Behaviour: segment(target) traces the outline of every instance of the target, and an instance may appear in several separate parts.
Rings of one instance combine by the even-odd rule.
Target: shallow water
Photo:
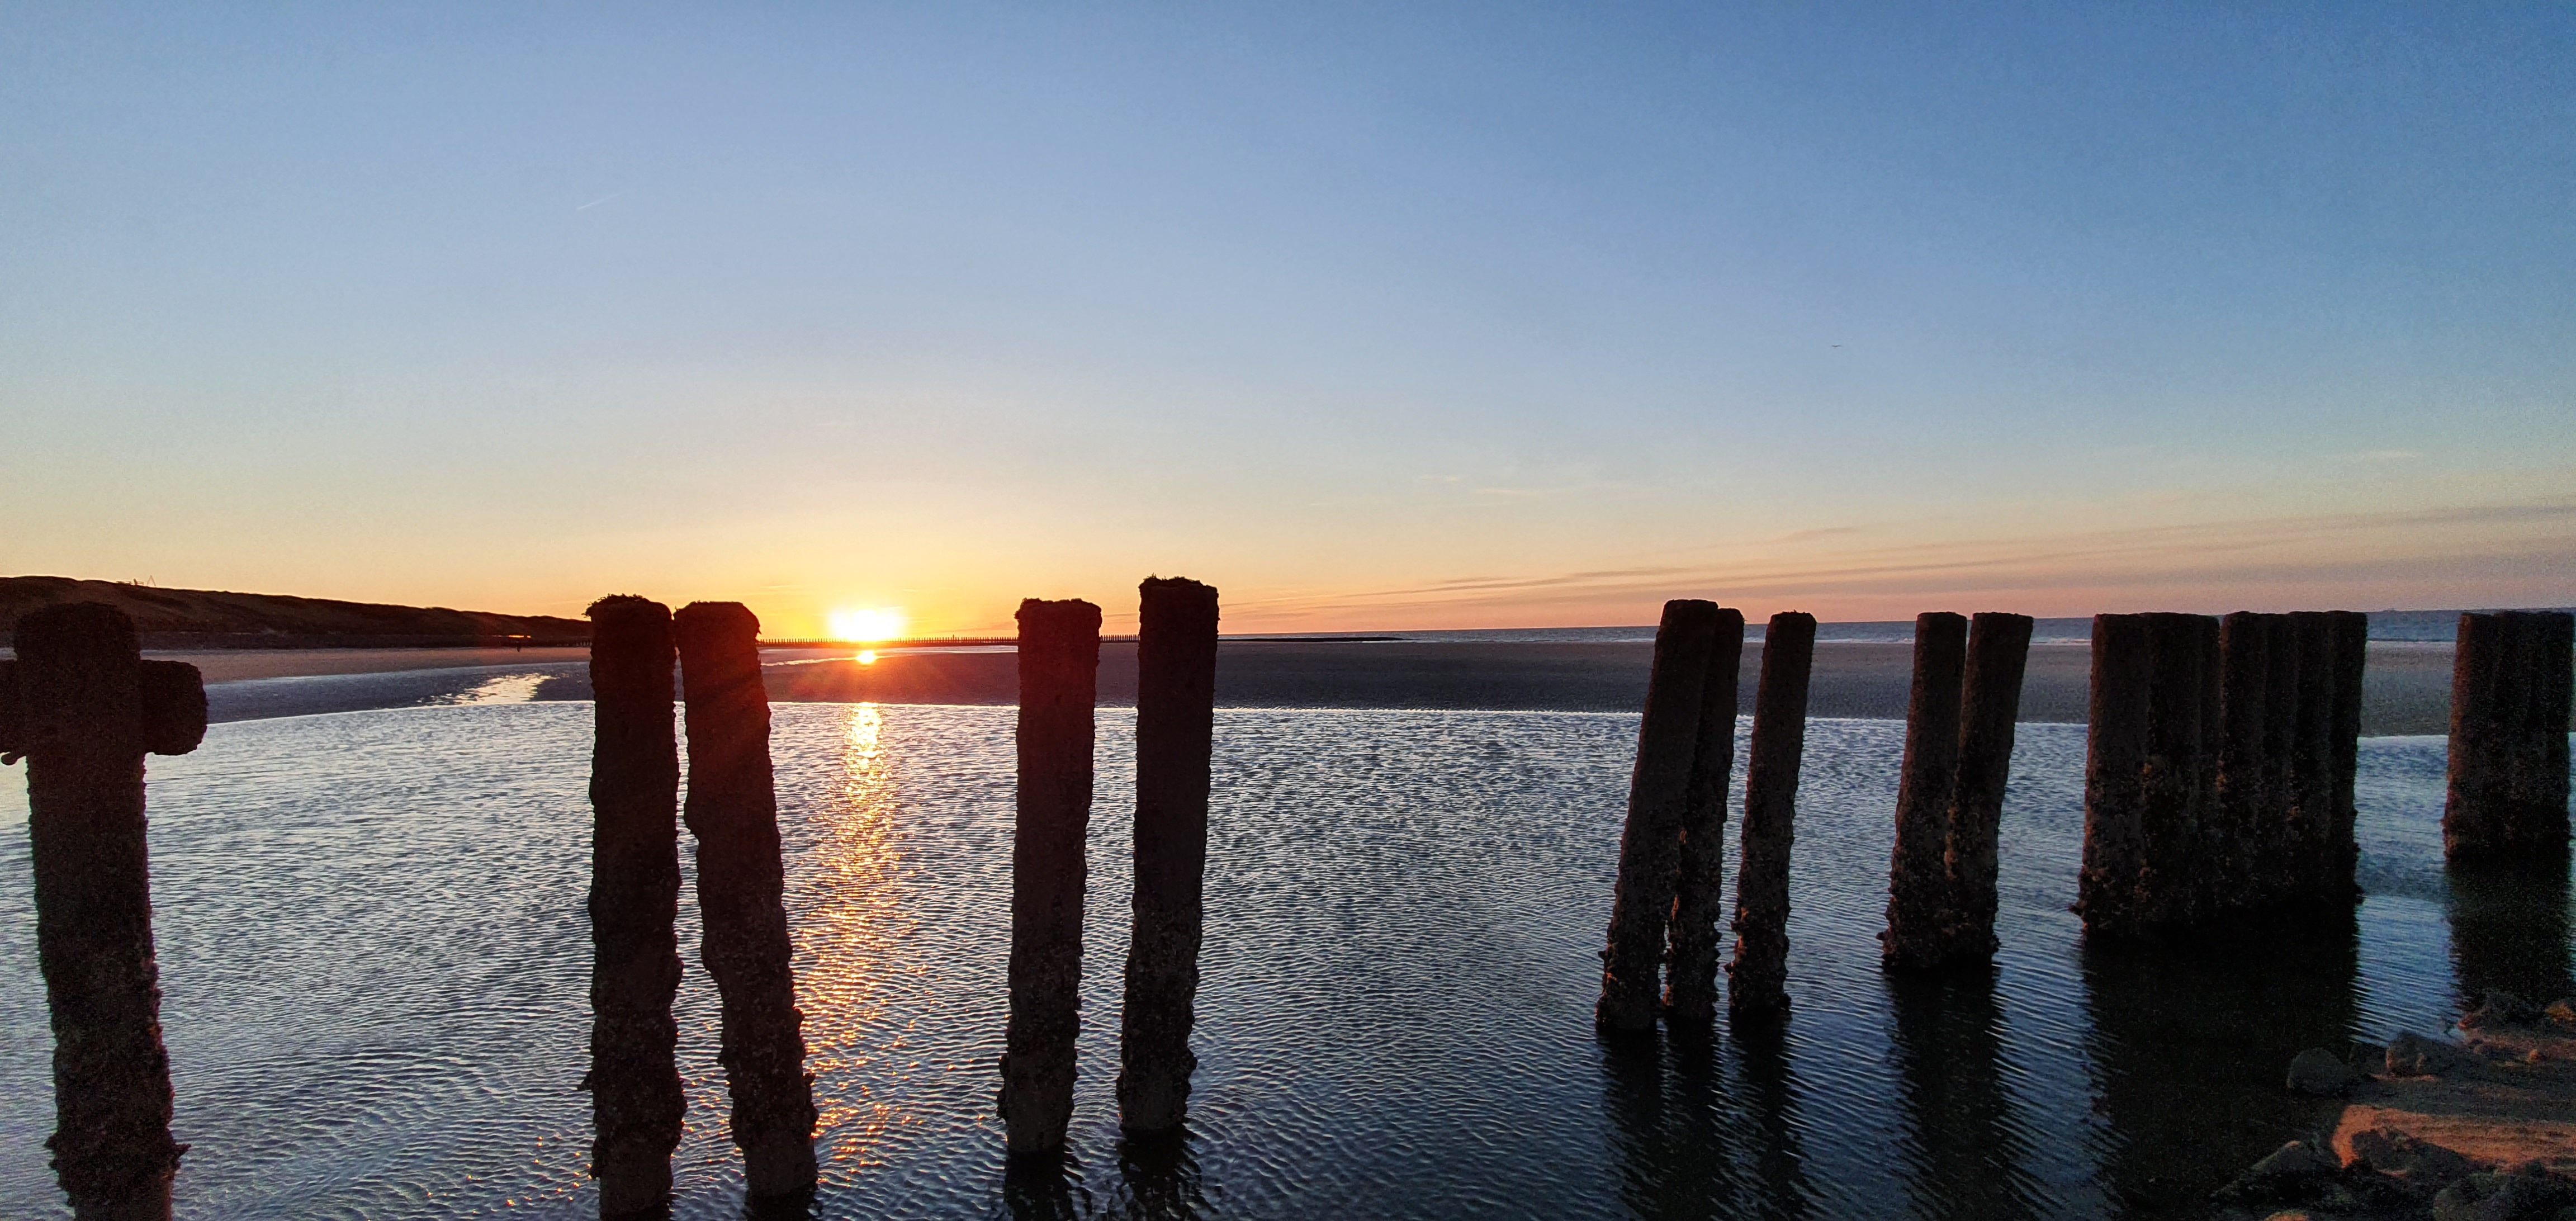
[[[2080,844],[2082,727],[2023,725],[2003,824],[2003,951],[1992,979],[1891,989],[1876,960],[1901,723],[1813,722],[1801,788],[1790,987],[1796,1008],[1785,1029],[1605,1050],[1589,1026],[1635,717],[1576,713],[1220,710],[1192,1138],[1179,1156],[1121,1156],[1111,1092],[1125,931],[1132,712],[1103,710],[1074,1158],[1062,1179],[1006,1180],[992,1104],[1005,1010],[1012,709],[808,704],[778,707],[775,757],[826,1181],[813,1215],[2006,1217],[2189,1216],[2217,1181],[2327,1113],[2280,1090],[2282,1067],[2299,1048],[2445,1025],[2460,987],[2566,988],[2568,892],[2455,894],[2440,867],[2441,739],[2365,740],[2359,790],[2366,903],[2339,926],[2250,929],[2227,945],[2088,955],[2068,912]],[[184,1162],[178,1208],[186,1218],[594,1216],[585,1166],[586,924],[588,705],[542,702],[367,712],[219,724],[196,755],[151,761],[156,917]],[[35,963],[21,777],[2,775],[0,810],[0,1216],[65,1216],[41,1146],[50,1129],[49,1035]],[[694,964],[695,910],[684,889],[682,1027],[691,1124],[677,1161],[683,1217],[737,1216],[741,1184],[723,1135],[712,987]]]

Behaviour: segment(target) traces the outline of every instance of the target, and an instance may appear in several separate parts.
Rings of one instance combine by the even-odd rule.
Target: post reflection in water
[[[1713,1031],[1602,1039],[1600,1045],[1604,1100],[1619,1161],[1619,1196],[1633,1215],[1659,1218],[1792,1219],[1810,1216],[1810,1186],[1806,1177],[1781,1022],[1766,1019],[1749,1026],[1738,1024],[1731,1040],[1721,1041]]]
[[[2245,1167],[2279,1146],[2286,1136],[2326,1128],[2342,1103],[2273,1089],[2248,1091],[2247,1081],[2280,1081],[2291,1058],[2310,1047],[2346,1054],[2357,1031],[2358,921],[2353,907],[2337,902],[2326,909],[2248,917],[2207,933],[2083,948],[2083,975],[2093,1026],[2086,1038],[2098,1111],[2108,1123],[2099,1178],[2118,1218],[2187,1215],[2206,1207],[2212,1168]]]
[[[886,1026],[887,974],[900,959],[894,949],[913,923],[898,899],[902,864],[896,814],[900,794],[882,747],[883,713],[875,703],[849,706],[839,741],[838,777],[828,800],[815,805],[823,833],[810,859],[826,873],[811,911],[799,912],[797,972],[810,1067],[817,1082],[818,1134],[826,1160],[871,1165],[889,1124],[903,1121],[894,1107],[870,1096],[871,1068],[905,1056],[908,1033],[901,1028],[881,1045],[869,1045],[862,1032]]]
[[[2576,992],[2570,969],[2570,893],[2567,861],[2563,855],[2534,867],[2509,864],[2476,866],[2453,864],[2446,870],[2453,965],[2458,1003],[2463,1011],[2476,1007],[2489,989],[2502,990],[2541,1005]]]
[[[2028,1136],[2001,1076],[2001,1012],[1995,997],[1993,968],[1981,967],[1929,975],[1910,973],[1888,977],[1889,1000],[1895,1016],[1894,1045],[1912,1138],[1905,1153],[1915,1216],[1926,1218],[2002,1219],[2033,1217],[2044,1213],[2045,1187],[2027,1168]]]

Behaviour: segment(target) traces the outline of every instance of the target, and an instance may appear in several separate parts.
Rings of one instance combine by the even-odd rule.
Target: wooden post
[[[48,606],[25,614],[15,629],[16,662],[0,664],[0,755],[26,757],[37,941],[55,1037],[56,1133],[48,1142],[59,1183],[81,1221],[166,1220],[182,1147],[169,1134],[173,1097],[158,1013],[160,1000],[152,928],[145,810],[144,754],[187,754],[202,741],[207,710],[201,681],[193,665],[142,661],[133,625],[122,611],[99,603]]]
[[[1719,608],[1714,623],[1683,820],[1678,887],[1669,942],[1665,1004],[1668,1020],[1696,1029],[1713,1019],[1717,994],[1716,977],[1720,939],[1717,923],[1722,911],[1723,842],[1732,772],[1744,622],[1740,610]]]
[[[2302,892],[2304,848],[2300,838],[2301,824],[2297,815],[2298,790],[2295,762],[2301,713],[2303,653],[2288,614],[2263,615],[2268,634],[2268,661],[2265,694],[2264,761],[2265,808],[2261,825],[2268,871],[2261,891],[2268,902],[2294,902]]]
[[[1012,941],[1008,970],[1009,1010],[999,1103],[1008,1153],[1050,1155],[1061,1151],[1072,1111],[1087,863],[1085,847],[1093,784],[1094,712],[1097,692],[1100,610],[1089,602],[1028,600],[1017,610],[1020,690],[1017,797],[1013,850]]]
[[[769,745],[770,717],[757,650],[758,620],[740,603],[698,603],[681,608],[672,622],[684,681],[689,771],[684,820],[697,841],[697,874],[703,926],[701,961],[719,988],[722,1010],[720,1052],[732,1104],[730,1135],[745,1157],[748,1194],[765,1199],[809,1191],[817,1181],[812,1139],[816,1116],[795,1000],[791,944],[783,901],[784,874]]]
[[[2325,897],[2348,900],[2358,898],[2356,819],[2356,788],[2359,733],[2367,657],[2368,616],[2358,612],[2336,611],[2325,616],[2332,655],[2332,706],[2329,718],[2329,770],[2331,813]]]
[[[1661,992],[1658,976],[1678,882],[1680,843],[1718,614],[1716,604],[1698,599],[1667,601],[1657,635],[1624,826],[1596,1022],[1604,1031],[1639,1032],[1653,1027]]]
[[[673,1184],[669,1159],[683,1132],[684,1092],[675,1059],[677,1032],[672,1006],[682,972],[674,933],[680,874],[677,854],[678,752],[672,707],[676,656],[668,607],[639,597],[613,596],[592,604],[586,611],[594,626],[589,670],[595,697],[595,742],[590,792],[595,818],[592,883],[588,903],[594,943],[590,1072],[584,1080],[594,1111],[593,1173],[600,1179],[602,1217],[652,1214],[668,1205]]]
[[[2148,760],[2148,691],[2153,670],[2145,618],[2137,615],[2096,615],[2091,630],[2092,665],[2086,770],[2085,837],[2077,907],[2089,935],[2126,936],[2141,931],[2150,920],[2140,885],[2146,867],[2144,771]]]
[[[2311,903],[2330,889],[2329,880],[2338,857],[2333,840],[2336,819],[2333,771],[2333,725],[2335,710],[2336,660],[2330,622],[2322,612],[2296,612],[2287,616],[2290,636],[2299,655],[2299,690],[2291,759],[2293,863],[2296,871],[2295,899]]]
[[[1815,619],[1804,613],[1786,612],[1772,616],[1766,634],[1748,766],[1742,859],[1738,875],[1734,957],[1728,968],[1730,1010],[1738,1015],[1755,1016],[1783,1012],[1789,1005],[1785,984],[1793,822],[1814,646]]]
[[[1880,936],[1884,964],[1891,969],[1918,970],[1937,965],[1943,957],[1942,925],[1949,906],[1944,856],[1949,835],[1949,815],[1958,771],[1967,620],[1956,613],[1932,612],[1917,616],[1907,727],[1898,793],[1886,925]]]
[[[1971,622],[1965,667],[1959,760],[1944,857],[1950,901],[1944,920],[1944,956],[1951,961],[1986,961],[1998,946],[1993,932],[1998,904],[1998,842],[2001,811],[2009,778],[2019,700],[2033,625],[2031,617],[2004,613],[1978,613]]]
[[[2216,820],[2225,836],[2212,889],[2215,912],[2265,903],[2273,845],[2266,828],[2271,814],[2265,756],[2271,631],[2269,616],[2237,611],[2222,618],[2220,632],[2220,712],[2216,735]]]
[[[1217,590],[1191,580],[1154,578],[1141,584],[1136,740],[1136,804],[1131,941],[1125,976],[1120,1075],[1117,1084],[1122,1126],[1132,1134],[1163,1133],[1180,1127],[1186,1112],[1195,1058],[1189,1047],[1202,932],[1202,897],[1211,778],[1214,681],[1219,615]]]
[[[2569,844],[2571,688],[2576,688],[2576,671],[2571,671],[2571,657],[2576,655],[2576,617],[2566,612],[2529,612],[2525,651],[2528,676],[2521,736],[2532,745],[2522,760],[2513,783],[2519,835],[2550,859],[2562,858]]]
[[[2215,686],[2216,623],[2202,616],[2160,613],[2143,616],[2148,645],[2147,756],[2142,773],[2141,827],[2145,861],[2141,890],[2146,922],[2156,925],[2184,925],[2195,919],[2201,885],[2203,823],[2209,802],[2211,772],[2204,729],[2207,698]]]

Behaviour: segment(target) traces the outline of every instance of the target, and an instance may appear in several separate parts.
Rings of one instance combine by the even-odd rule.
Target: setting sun
[[[830,629],[836,639],[851,642],[879,642],[899,637],[905,626],[905,618],[900,608],[861,608],[834,610],[828,617]]]

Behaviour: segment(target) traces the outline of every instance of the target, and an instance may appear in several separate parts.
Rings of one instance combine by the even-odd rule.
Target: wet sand
[[[193,663],[208,684],[275,678],[384,673],[455,668],[572,663],[587,665],[587,647],[543,647],[523,649],[491,648],[284,649],[272,650],[229,649],[176,651],[146,650],[145,657]]]
[[[1653,647],[1648,643],[1269,642],[1226,641],[1218,655],[1217,698],[1221,706],[1634,712],[1643,700]],[[445,686],[466,689],[518,671],[541,674],[531,696],[541,700],[588,699],[586,649],[222,650],[151,655],[196,663],[213,686],[218,720],[446,702]],[[1017,699],[1017,659],[1009,648],[884,650],[871,665],[857,661],[855,650],[773,649],[762,654],[770,696],[776,701],[1008,705]],[[2451,654],[2449,645],[2375,642],[2370,646],[2362,731],[2369,736],[2447,732]],[[1902,718],[1910,686],[1911,645],[1899,643],[1819,643],[1810,706],[1814,717]],[[2090,652],[2082,643],[2033,645],[2022,695],[2021,721],[2082,723],[2087,712]],[[1107,705],[1132,705],[1136,689],[1135,645],[1111,642],[1102,646],[1099,699]],[[1748,706],[1761,663],[1759,646],[1747,648],[1740,687]]]

